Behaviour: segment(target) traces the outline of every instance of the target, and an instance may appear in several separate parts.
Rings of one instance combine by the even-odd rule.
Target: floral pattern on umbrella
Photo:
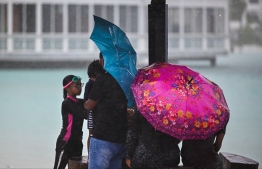
[[[182,140],[187,139],[204,139],[222,129],[228,121],[229,117],[229,110],[222,89],[215,83],[209,80],[199,73],[183,65],[175,65],[167,63],[156,63],[138,70],[138,72],[131,87],[133,92],[138,109],[144,116],[156,129]]]

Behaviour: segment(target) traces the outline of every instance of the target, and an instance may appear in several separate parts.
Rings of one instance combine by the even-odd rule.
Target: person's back
[[[140,168],[145,168],[166,167],[174,167],[178,165],[180,161],[180,151],[178,146],[179,140],[175,138],[157,130],[137,111],[133,116],[130,125],[127,136],[126,145],[127,149],[126,151],[127,164],[133,168],[137,169]]]
[[[215,137],[215,135],[210,137],[205,140],[187,140],[183,141],[182,146],[181,153],[182,161],[184,166],[194,166],[198,167],[197,169],[207,168],[208,169],[214,169],[211,167],[217,164],[215,164],[216,162],[221,163],[217,154],[213,149],[213,144]]]
[[[181,154],[182,160],[184,166],[193,166],[197,169],[203,169],[201,168],[210,169],[222,169],[222,162],[218,154],[219,149],[221,148],[222,142],[225,132],[225,128],[215,134],[211,135],[211,136],[204,140],[184,140],[182,144]]]

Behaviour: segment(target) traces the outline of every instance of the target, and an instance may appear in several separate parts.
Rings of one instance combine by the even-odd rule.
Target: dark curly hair
[[[91,78],[96,78],[100,73],[104,73],[105,71],[102,66],[99,62],[99,60],[95,60],[89,64],[88,68],[87,73],[90,79]]]
[[[63,86],[67,85],[71,80],[72,82],[72,80],[75,75],[67,75],[63,80]],[[65,88],[63,90],[63,98],[65,99],[67,96],[67,92]]]

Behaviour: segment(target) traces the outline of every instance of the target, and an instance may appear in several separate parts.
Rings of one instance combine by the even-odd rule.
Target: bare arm
[[[223,139],[225,134],[223,133],[219,133],[221,134],[218,134],[215,141],[214,146],[215,151],[218,152],[221,148]]]
[[[84,104],[84,108],[87,110],[92,111],[96,106],[98,102],[99,101],[95,101],[91,99],[88,99]]]
[[[126,163],[129,168],[133,168],[131,166],[131,160],[130,159],[126,159]]]

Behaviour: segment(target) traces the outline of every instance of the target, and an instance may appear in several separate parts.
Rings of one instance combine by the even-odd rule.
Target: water
[[[82,82],[87,82],[86,69],[59,69],[57,70],[0,70],[1,93],[0,100],[0,117],[1,121],[0,126],[1,130],[0,149],[0,168],[5,168],[9,167],[16,168],[52,168],[54,160],[56,139],[60,131],[62,123],[60,112],[61,103],[63,99],[62,86],[62,79],[69,74],[73,74],[83,77]],[[261,135],[262,121],[262,49],[253,49],[235,53],[227,56],[218,58],[217,66],[213,68],[209,67],[206,63],[189,61],[187,62],[180,62],[200,72],[208,78],[218,84],[223,90],[228,104],[231,111],[231,115],[222,147],[221,152],[226,152],[241,155],[256,160],[262,165],[262,135]],[[85,122],[83,127],[84,135],[83,141],[84,143],[83,155],[87,155],[86,146],[86,142],[88,133]]]

